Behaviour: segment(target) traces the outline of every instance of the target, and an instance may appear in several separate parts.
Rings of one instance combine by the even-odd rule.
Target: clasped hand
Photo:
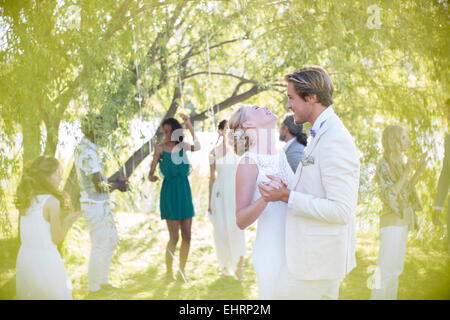
[[[268,182],[261,182],[258,184],[258,188],[264,201],[269,202],[286,200],[286,196],[289,194],[289,190],[287,187],[287,183],[281,178],[270,175],[266,176],[271,180]]]

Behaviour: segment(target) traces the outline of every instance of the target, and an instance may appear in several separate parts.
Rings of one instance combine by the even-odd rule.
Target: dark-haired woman
[[[284,119],[280,128],[280,140],[286,142],[283,148],[284,151],[289,164],[293,172],[295,173],[301,158],[303,151],[307,144],[307,135],[303,131],[303,126],[295,124],[293,115],[287,115]]]
[[[17,191],[16,204],[20,214],[20,235],[21,243],[16,264],[16,295],[18,300],[48,300],[60,300],[72,300],[72,291],[71,284],[56,244],[61,242],[70,227],[83,212],[71,212],[71,207],[68,195],[58,189],[61,179],[61,168],[57,159],[47,156],[41,156],[26,164],[22,178]],[[68,213],[63,216],[61,212]]]
[[[172,264],[174,254],[178,240],[180,229],[182,240],[180,250],[180,263],[179,267],[184,278],[185,272],[185,267],[189,253],[191,234],[192,217],[194,216],[194,210],[192,200],[191,190],[188,178],[191,169],[185,150],[196,151],[200,150],[200,146],[194,132],[190,119],[186,116],[182,116],[185,127],[191,132],[194,142],[194,146],[183,141],[183,129],[180,123],[174,118],[169,118],[163,121],[162,128],[164,135],[164,142],[156,147],[148,179],[152,182],[158,181],[158,177],[154,175],[157,164],[160,163],[160,169],[164,177],[160,194],[160,206],[161,218],[166,221],[170,238],[166,250],[166,279],[173,280]]]

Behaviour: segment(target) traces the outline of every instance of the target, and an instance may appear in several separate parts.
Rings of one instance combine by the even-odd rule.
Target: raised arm
[[[155,150],[148,178],[152,182],[154,182],[158,180],[158,177],[154,175],[155,170],[161,156],[163,150],[162,145],[157,145],[155,149]]]
[[[184,123],[186,127],[190,132],[192,136],[194,144],[190,146],[189,150],[193,152],[198,151],[201,149],[201,146],[196,136],[191,122],[189,117],[183,115],[182,117],[184,121]]]
[[[414,186],[418,183],[419,179],[423,172],[425,168],[427,163],[427,159],[426,154],[423,154],[420,159],[419,162],[419,166],[415,172],[415,173],[411,179],[410,182],[411,185]]]
[[[50,222],[50,228],[53,244],[57,245],[63,240],[68,230],[71,226],[81,215],[83,211],[69,213],[61,222],[60,205],[59,200],[52,196],[46,201],[44,208],[44,218]]]
[[[400,178],[395,182],[394,181],[393,189],[397,195],[400,194],[402,189],[404,188],[405,184],[411,183],[414,178],[411,180],[409,180],[410,175],[412,170],[412,168],[416,161],[413,159],[412,155],[410,155],[404,170]]]
[[[210,169],[209,188],[208,208],[208,212],[211,213],[211,203],[212,189],[215,179],[215,149],[214,149],[210,152],[209,157]]]
[[[253,202],[253,196],[255,189],[258,172],[257,165],[253,163],[247,158],[243,158],[237,167],[236,178],[236,222],[239,228],[243,230],[252,224],[256,220],[267,205],[267,204],[262,197]]]

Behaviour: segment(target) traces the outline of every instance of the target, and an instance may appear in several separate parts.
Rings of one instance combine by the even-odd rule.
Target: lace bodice
[[[257,165],[259,170],[254,194],[253,199],[255,201],[261,197],[261,195],[257,186],[261,182],[266,182],[271,180],[267,176],[267,174],[277,176],[285,180],[288,184],[294,177],[294,173],[289,165],[284,151],[279,151],[278,153],[270,155],[271,154],[259,154],[251,152],[246,152],[242,157],[247,157],[253,160]]]

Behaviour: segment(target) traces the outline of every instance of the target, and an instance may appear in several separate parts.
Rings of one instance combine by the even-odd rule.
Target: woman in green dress
[[[173,275],[172,268],[173,258],[179,236],[180,228],[182,240],[180,250],[180,269],[183,276],[186,275],[184,271],[188,256],[190,245],[192,219],[194,212],[190,187],[188,177],[191,168],[186,153],[187,150],[194,151],[200,150],[200,146],[194,132],[190,119],[186,116],[182,116],[185,126],[192,134],[194,145],[191,145],[183,141],[183,130],[181,125],[176,119],[172,118],[165,119],[162,124],[162,128],[164,135],[164,142],[156,147],[149,175],[149,180],[154,183],[159,178],[153,174],[159,161],[161,171],[164,177],[160,194],[160,206],[161,218],[166,221],[170,238],[166,248],[166,278],[170,280],[173,279]]]

